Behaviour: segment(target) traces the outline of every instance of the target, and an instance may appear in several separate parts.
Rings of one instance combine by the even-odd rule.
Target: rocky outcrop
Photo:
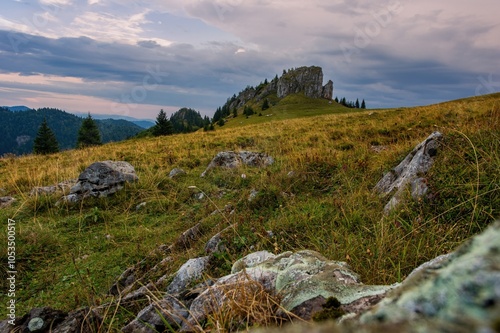
[[[394,195],[386,205],[384,211],[386,214],[398,206],[408,185],[411,184],[411,193],[413,198],[417,199],[425,195],[428,191],[427,180],[421,176],[426,174],[432,165],[437,154],[442,136],[441,132],[434,132],[425,140],[414,148],[399,165],[384,175],[384,177],[376,184],[375,188],[381,195],[385,196],[395,191]]]
[[[321,98],[325,96],[329,97],[331,99],[333,92],[333,82],[329,81],[323,88],[323,73],[321,67],[313,66],[309,67],[301,67],[290,70],[282,75],[278,80],[277,89],[277,96],[282,99],[288,95],[303,92],[307,97],[314,98]]]
[[[241,165],[245,165],[255,167],[263,167],[268,166],[274,163],[274,159],[270,156],[264,153],[244,151],[237,152],[229,151],[221,152],[216,155],[209,164],[206,169],[200,176],[204,178],[208,171],[212,169],[217,167],[230,168],[236,168]]]
[[[332,100],[333,96],[333,83],[330,79],[322,89],[322,98],[330,100]]]
[[[87,197],[105,197],[121,190],[126,182],[134,182],[138,180],[134,167],[127,162],[121,161],[103,161],[93,163],[80,174],[78,178],[78,182],[70,189],[70,193],[62,198],[62,201],[72,203],[80,201]]]

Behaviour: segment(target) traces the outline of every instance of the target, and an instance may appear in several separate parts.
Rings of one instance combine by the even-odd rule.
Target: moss
[[[341,308],[341,303],[337,298],[333,297],[329,297],[323,305],[323,310],[314,314],[312,319],[317,322],[340,318],[347,313]]]

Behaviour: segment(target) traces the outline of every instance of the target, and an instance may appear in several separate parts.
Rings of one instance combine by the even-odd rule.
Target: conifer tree
[[[360,108],[359,99],[356,99],[355,106],[355,108]]]
[[[87,117],[83,121],[78,133],[77,144],[77,148],[81,148],[98,145],[102,145],[101,136],[99,130],[95,121],[89,113]]]
[[[173,128],[172,124],[168,118],[167,117],[165,112],[161,109],[156,119],[156,123],[152,130],[153,135],[156,136],[168,135],[173,134]]]
[[[55,153],[59,151],[58,143],[55,135],[48,125],[46,119],[44,118],[42,123],[39,128],[37,135],[34,141],[34,147],[33,152],[36,154],[44,154],[42,155],[48,154]]]
[[[269,103],[268,99],[265,99],[261,108],[263,110],[265,110],[269,108]]]
[[[361,108],[363,109],[367,109],[366,108],[365,100],[363,99],[361,104]]]

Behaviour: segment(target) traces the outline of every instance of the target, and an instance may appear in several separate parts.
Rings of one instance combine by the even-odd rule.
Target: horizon
[[[162,108],[169,115],[183,107],[192,108],[209,117],[231,96],[249,85],[254,86],[290,68],[315,65],[323,68],[324,84],[330,79],[334,82],[334,96],[350,100],[365,99],[369,108],[381,108],[426,105],[500,91],[500,28],[495,14],[500,5],[492,0],[481,0],[477,3],[425,0],[417,4],[405,1],[389,1],[381,5],[362,0],[349,4],[339,1],[316,0],[306,4],[298,1],[245,2],[241,0],[197,1],[150,1],[147,8],[136,1],[124,1],[118,5],[107,0],[11,0],[0,3],[0,23],[0,99],[4,105],[25,105],[31,108],[52,107],[75,113],[105,114],[153,120]]]

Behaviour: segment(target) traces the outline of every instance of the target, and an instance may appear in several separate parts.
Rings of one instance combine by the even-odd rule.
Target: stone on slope
[[[169,174],[169,178],[173,179],[174,178],[184,175],[186,175],[186,173],[183,169],[177,168],[175,168],[171,170]]]
[[[164,332],[169,326],[174,328],[180,326],[187,314],[187,310],[182,303],[175,298],[167,294],[164,298],[154,302],[139,312],[136,318],[127,325],[121,329],[123,333],[147,333]]]
[[[0,197],[0,209],[8,207],[13,204],[16,200],[16,199],[10,196],[5,196],[7,197]]]
[[[425,175],[433,164],[436,155],[443,135],[439,132],[434,132],[425,140],[414,148],[405,158],[401,163],[389,172],[385,174],[381,180],[376,184],[375,189],[383,195],[387,195],[395,190],[396,192],[384,208],[384,212],[387,214],[399,205],[404,192],[410,183],[412,187],[412,196],[416,199],[426,194],[427,190],[426,180],[419,175]]]
[[[210,257],[206,256],[193,259],[189,259],[184,265],[182,265],[175,275],[172,282],[167,288],[167,293],[173,295],[179,294],[183,292],[189,284],[201,278],[203,273],[207,266],[209,262],[209,258]]]
[[[134,182],[138,180],[134,167],[127,162],[121,161],[104,161],[93,163],[80,174],[78,178],[78,182],[71,189],[69,194],[61,199],[65,202],[77,202],[87,197],[105,197],[121,190],[126,182]]]
[[[212,160],[209,164],[206,169],[200,176],[204,178],[208,171],[212,169],[217,167],[230,168],[236,168],[242,165],[245,165],[255,167],[263,167],[268,166],[274,163],[274,159],[270,156],[264,153],[244,151],[237,152],[229,151],[224,152],[219,152]]]

